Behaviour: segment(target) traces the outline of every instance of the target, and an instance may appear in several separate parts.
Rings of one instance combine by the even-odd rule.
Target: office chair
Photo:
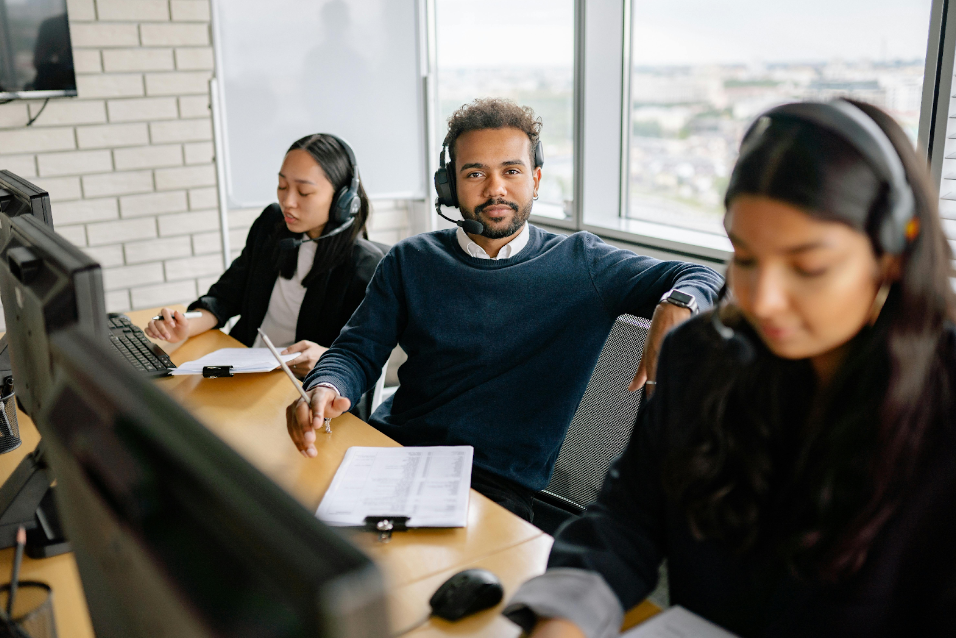
[[[597,497],[611,462],[623,452],[629,440],[644,391],[629,392],[627,388],[641,361],[650,324],[647,319],[622,314],[616,321],[602,349],[597,363],[567,432],[549,485],[536,495],[534,505],[534,524],[552,535],[564,521],[581,514]]]

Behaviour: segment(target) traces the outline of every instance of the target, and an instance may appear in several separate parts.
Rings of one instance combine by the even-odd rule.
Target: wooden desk
[[[24,580],[35,580],[49,584],[53,591],[54,614],[59,636],[63,638],[95,638],[87,609],[86,601],[73,555],[71,553],[45,559],[35,560],[24,555],[20,576]],[[31,420],[22,413],[18,413],[18,423],[22,444],[15,450],[0,456],[0,483],[5,480],[28,453],[32,452],[41,437]],[[9,582],[15,548],[0,550],[0,584]]]
[[[310,510],[314,512],[349,446],[393,446],[398,444],[348,413],[332,421],[332,434],[320,434],[317,441],[318,458],[306,459],[294,448],[285,428],[285,408],[298,394],[281,371],[240,376],[207,380],[197,375],[158,379],[156,384],[184,405],[207,427]],[[394,595],[390,604],[397,628],[410,613],[417,614],[435,589],[447,577],[471,564],[501,564],[509,592],[519,583],[544,570],[551,537],[474,491],[470,492],[469,523],[465,529],[415,530],[396,534],[388,545],[375,542],[371,534],[356,532],[351,538],[379,564]],[[42,561],[24,560],[23,577],[37,578],[53,585],[59,633],[64,638],[93,636],[72,554]],[[162,344],[177,365],[222,347],[242,347],[236,340],[215,329],[181,344]],[[0,456],[0,479],[5,479],[24,455],[34,448],[39,437],[29,419],[21,414],[19,423],[24,444],[16,452]],[[500,606],[469,618],[466,626],[484,635],[497,635],[513,625],[498,617]],[[156,310],[128,313],[135,325],[144,326]],[[13,550],[0,551],[0,573],[9,568]],[[422,629],[459,634],[459,623]]]

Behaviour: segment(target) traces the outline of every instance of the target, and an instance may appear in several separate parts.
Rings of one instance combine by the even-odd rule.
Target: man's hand
[[[351,404],[349,398],[341,397],[335,390],[320,385],[308,392],[311,401],[307,403],[301,397],[288,406],[286,411],[287,419],[287,428],[292,441],[303,455],[310,458],[318,455],[315,446],[316,435],[315,431],[323,427],[324,419],[337,417],[349,409]]]
[[[281,354],[299,353],[301,355],[288,364],[293,373],[300,378],[305,377],[313,368],[321,355],[329,349],[313,342],[306,340],[302,340],[281,351]]]
[[[647,381],[656,381],[657,361],[662,341],[669,331],[692,316],[692,311],[669,303],[661,303],[655,309],[648,334],[641,362],[634,378],[627,389],[633,392],[645,386],[645,398],[653,394],[654,384],[646,386]]]

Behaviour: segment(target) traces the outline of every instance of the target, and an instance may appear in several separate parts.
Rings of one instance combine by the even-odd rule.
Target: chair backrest
[[[543,495],[566,509],[580,512],[596,499],[612,461],[622,453],[630,439],[637,413],[644,395],[643,390],[629,392],[627,388],[634,376],[641,360],[650,323],[647,319],[622,314],[616,321],[603,347],[595,368],[570,425],[567,435],[559,453],[552,478]]]

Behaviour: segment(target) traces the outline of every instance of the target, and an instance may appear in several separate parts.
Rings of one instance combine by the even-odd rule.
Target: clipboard
[[[326,524],[333,526],[370,528],[385,520],[393,526],[387,530],[377,528],[373,531],[398,531],[396,521],[408,528],[425,527],[442,528],[463,527],[467,525],[471,473],[474,449],[469,446],[392,447],[356,447],[349,448],[316,512],[316,516]]]

